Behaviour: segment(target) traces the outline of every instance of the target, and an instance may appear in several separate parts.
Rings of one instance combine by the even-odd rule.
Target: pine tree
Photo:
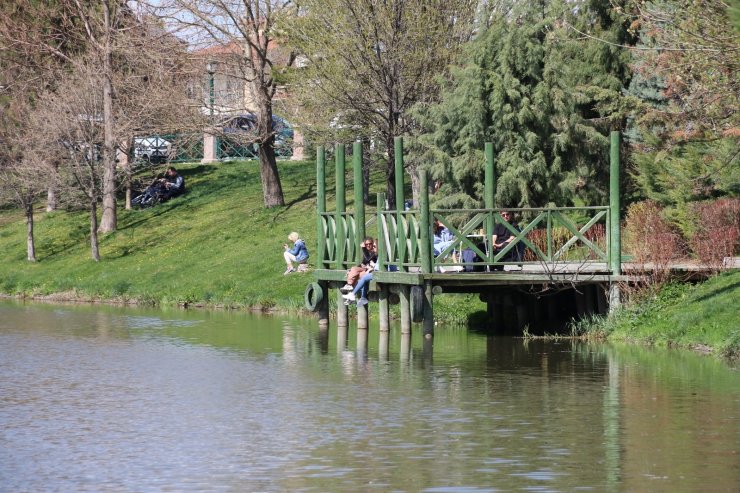
[[[485,141],[493,141],[497,176],[497,201],[500,206],[540,206],[549,203],[568,205],[578,202],[602,203],[607,181],[603,179],[607,170],[608,130],[622,126],[624,112],[619,95],[630,75],[624,50],[599,40],[612,37],[615,45],[627,42],[626,28],[609,17],[608,2],[585,2],[575,10],[571,4],[542,0],[533,4],[518,5],[507,15],[498,15],[469,47],[463,65],[452,71],[452,78],[444,86],[442,103],[419,110],[429,131],[422,140],[438,163],[432,166],[432,175],[448,184],[444,205],[481,205],[483,162],[481,150]],[[578,35],[582,28],[594,33],[591,38]]]

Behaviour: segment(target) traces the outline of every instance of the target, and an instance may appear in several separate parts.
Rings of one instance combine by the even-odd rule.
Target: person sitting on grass
[[[304,241],[302,240],[297,232],[291,232],[288,236],[288,238],[293,244],[292,250],[287,244],[284,244],[284,257],[287,267],[284,275],[297,271],[296,270],[293,265],[295,263],[299,265],[306,264],[309,257],[308,251]]]
[[[346,284],[339,290],[343,293],[348,293],[352,291],[357,282],[360,278],[373,270],[377,261],[378,256],[376,243],[372,237],[367,237],[363,239],[362,248],[363,259],[360,264],[349,269],[346,278]]]
[[[151,206],[159,202],[163,202],[183,193],[185,188],[184,178],[178,173],[174,167],[170,166],[165,172],[165,176],[157,179],[140,195],[133,199],[132,205],[138,205],[144,207]]]

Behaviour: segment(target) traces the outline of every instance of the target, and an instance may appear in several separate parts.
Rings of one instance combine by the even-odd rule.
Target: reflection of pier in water
[[[378,268],[373,274],[370,301],[378,307],[380,354],[388,352],[390,324],[389,306],[399,304],[402,354],[410,343],[412,323],[421,323],[425,340],[432,341],[434,328],[434,296],[450,293],[477,293],[486,306],[488,325],[497,333],[552,332],[563,328],[569,320],[606,312],[620,303],[620,286],[640,279],[640,268],[622,262],[620,228],[620,193],[619,132],[611,134],[609,204],[604,206],[526,208],[505,208],[521,218],[520,224],[502,215],[504,208],[497,207],[492,143],[487,143],[485,151],[485,207],[480,209],[435,209],[430,207],[428,179],[425,171],[420,172],[420,194],[418,208],[404,209],[404,171],[402,138],[397,138],[395,152],[396,208],[387,210],[385,194],[378,194],[376,212],[367,222],[363,197],[362,145],[358,142],[353,146],[354,211],[346,211],[345,182],[345,147],[338,144],[335,154],[336,211],[327,211],[325,153],[321,146],[317,154],[317,244],[313,282],[307,286],[305,296],[307,308],[318,313],[320,325],[329,326],[329,296],[334,293],[336,301],[337,340],[340,348],[346,345],[350,315],[339,290],[344,283],[347,269],[359,263],[362,257],[361,244],[367,233],[378,239]],[[437,220],[445,225],[455,238],[435,256],[433,252],[433,225]],[[357,307],[357,348],[367,348],[368,305]],[[495,229],[504,227],[515,239],[499,251],[490,248]],[[465,251],[474,253],[475,259],[459,253]]]

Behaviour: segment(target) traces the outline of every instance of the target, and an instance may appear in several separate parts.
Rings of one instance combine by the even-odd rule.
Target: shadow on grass
[[[740,282],[736,282],[729,285],[709,292],[695,299],[695,301],[702,302],[700,301],[705,301],[726,292],[732,291],[738,289],[740,286]]]

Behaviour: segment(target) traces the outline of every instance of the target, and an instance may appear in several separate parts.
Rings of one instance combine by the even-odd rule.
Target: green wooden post
[[[490,142],[485,142],[485,206],[487,209],[491,209],[495,208],[496,176],[495,175],[493,144]],[[489,213],[486,222],[486,236],[489,243],[494,227],[494,220],[493,213]]]
[[[394,170],[395,174],[395,201],[396,211],[401,212],[404,210],[404,204],[405,200],[404,191],[404,170],[403,147],[403,136],[399,136],[394,138],[394,150],[395,166]]]
[[[620,220],[620,133],[612,130],[611,135],[610,162],[610,269],[613,275],[621,275],[621,243]]]
[[[335,150],[336,174],[336,228],[336,269],[344,271],[345,239],[344,214],[346,211],[346,199],[345,195],[346,191],[345,176],[345,148],[343,144],[337,144]]]
[[[321,269],[325,268],[324,262],[325,260],[326,234],[323,225],[324,220],[323,215],[326,211],[326,177],[325,172],[326,168],[325,155],[325,150],[323,146],[317,146],[317,213],[318,217],[317,226],[317,268]]]
[[[396,224],[397,238],[390,241],[397,241],[397,247],[396,251],[399,262],[398,268],[401,273],[407,271],[407,267],[402,265],[406,258],[406,250],[407,245],[406,240],[407,236],[404,226],[403,228],[404,217],[403,213],[404,209],[404,182],[403,141],[403,137],[399,136],[394,139],[395,175],[395,204],[397,213],[396,218]]]
[[[356,244],[355,249],[355,261],[359,264],[362,260],[362,255],[361,244],[365,235],[365,211],[363,187],[362,162],[362,142],[356,141],[353,145],[353,159],[354,181],[354,200],[355,212],[354,212],[356,232],[355,239]]]
[[[429,204],[428,175],[426,170],[420,170],[420,231],[421,257],[421,268],[423,273],[432,273],[432,253],[430,231],[431,233],[431,226]]]
[[[388,295],[389,293],[387,285],[380,285],[378,301],[379,313],[379,357],[382,359],[387,358],[389,351],[389,339],[390,323],[389,302]],[[387,256],[386,251],[386,242],[383,233],[383,205],[385,202],[385,193],[377,193],[377,224],[378,230],[377,234],[378,250],[378,261],[379,270],[386,270],[385,264]]]
[[[379,270],[387,271],[386,263],[387,261],[386,240],[383,227],[384,217],[382,213],[383,209],[383,205],[385,202],[385,193],[377,193],[377,230],[378,258],[377,263],[378,261]]]

